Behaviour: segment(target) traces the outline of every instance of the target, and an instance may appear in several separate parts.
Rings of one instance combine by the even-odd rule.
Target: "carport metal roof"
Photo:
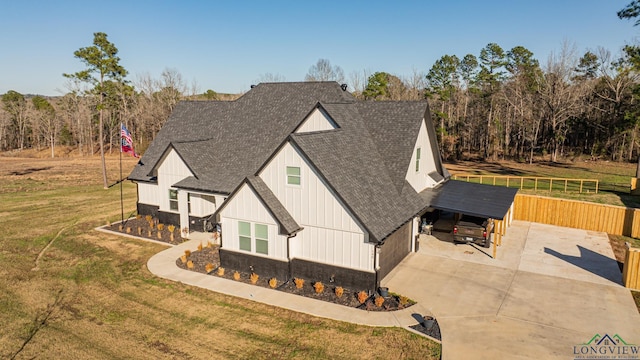
[[[473,216],[486,217],[503,220],[506,214],[513,202],[518,189],[452,180],[450,180],[434,188],[423,190],[420,194],[432,207],[441,210],[465,214]]]

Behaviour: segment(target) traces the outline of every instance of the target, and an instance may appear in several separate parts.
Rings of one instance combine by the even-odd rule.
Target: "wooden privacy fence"
[[[640,249],[636,248],[631,248],[629,244],[630,243],[626,243],[626,253],[623,271],[623,283],[625,287],[637,290],[640,290]]]
[[[514,219],[567,227],[604,232],[611,234],[628,236],[640,239],[640,209],[636,209],[571,200],[545,197],[533,195],[517,194],[514,203]]]
[[[598,193],[599,187],[599,180],[595,179],[560,178],[544,177],[507,176],[464,174],[452,174],[452,179],[483,184],[495,185],[523,189],[531,189],[535,191],[557,191],[587,193]]]

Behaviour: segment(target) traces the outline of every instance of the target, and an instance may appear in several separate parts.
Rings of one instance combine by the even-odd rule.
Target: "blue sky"
[[[600,46],[616,54],[623,45],[637,41],[640,27],[634,27],[632,21],[618,19],[616,13],[631,0],[607,0],[401,1],[194,1],[186,0],[164,1],[138,0],[118,1],[3,1],[0,14],[0,94],[12,89],[24,94],[60,95],[66,92],[64,74],[82,70],[83,65],[72,53],[79,48],[92,45],[93,32],[105,32],[118,49],[122,64],[130,73],[128,79],[147,73],[157,79],[166,68],[177,70],[188,84],[195,82],[201,92],[212,89],[218,92],[236,93],[245,91],[265,74],[276,74],[290,81],[300,81],[320,57],[343,69],[348,80],[350,72],[383,71],[400,76],[410,75],[414,69],[426,73],[436,60],[446,54],[462,56],[468,53],[476,55],[489,43],[494,42],[506,50],[518,45],[528,48],[542,64],[552,52],[559,52],[563,41],[574,43],[580,54]]]

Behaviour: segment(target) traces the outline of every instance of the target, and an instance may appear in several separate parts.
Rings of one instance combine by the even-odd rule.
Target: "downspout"
[[[288,276],[287,281],[289,281],[292,277],[292,269],[290,253],[290,241],[292,237],[295,236],[295,234],[292,236],[291,235],[287,236],[287,250],[288,268]]]
[[[297,233],[298,232],[294,232],[293,234],[287,236],[287,248],[288,270],[288,277],[287,282],[292,279],[293,279],[292,268],[292,264],[290,250],[290,242],[291,238],[296,237]]]
[[[375,280],[375,286],[374,293],[380,286],[379,272],[380,268],[379,266],[380,258],[381,247],[383,244],[383,242],[378,242],[374,247],[374,258]]]

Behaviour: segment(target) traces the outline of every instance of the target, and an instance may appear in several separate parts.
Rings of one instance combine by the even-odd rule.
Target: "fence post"
[[[596,186],[595,192],[597,195],[598,191],[599,180],[595,180]]]
[[[581,179],[580,182],[580,188],[579,193],[582,193],[583,191],[583,184],[584,180]]]
[[[565,178],[565,183],[564,190],[565,194],[567,191],[567,184],[568,180],[566,179]]]
[[[640,250],[633,248],[632,249],[627,241],[625,245],[626,250],[625,259],[623,270],[623,283],[625,287],[636,290],[640,290],[640,278],[639,274],[640,270]]]

